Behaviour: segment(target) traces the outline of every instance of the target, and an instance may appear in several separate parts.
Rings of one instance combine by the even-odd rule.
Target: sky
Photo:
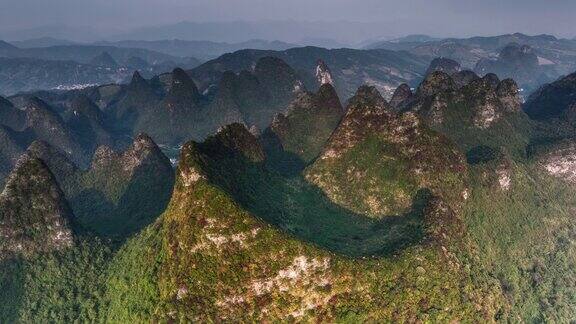
[[[364,0],[96,0],[0,0],[0,35],[19,30],[41,27],[46,25],[76,27],[78,31],[89,30],[102,37],[125,32],[137,28],[173,24],[181,21],[202,22],[215,22],[281,20],[316,22],[351,22],[370,23],[381,30],[382,37],[419,33],[430,34],[434,36],[456,36],[489,35],[517,32],[532,34],[547,33],[562,37],[576,37],[576,0]]]

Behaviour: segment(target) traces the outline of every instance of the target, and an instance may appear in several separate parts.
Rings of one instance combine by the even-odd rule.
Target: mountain
[[[203,60],[209,60],[214,59],[224,54],[233,52],[244,49],[275,50],[280,51],[299,46],[298,45],[277,41],[271,41],[255,39],[236,43],[214,42],[210,41],[190,40],[173,39],[171,40],[152,40],[148,41],[142,40],[127,40],[111,42],[100,42],[95,45],[112,46],[126,48],[139,48],[146,49],[179,57],[194,57]]]
[[[24,128],[25,122],[25,113],[14,106],[12,102],[0,96],[0,124],[11,127],[11,128],[20,129]]]
[[[530,46],[526,45],[521,46],[515,43],[511,43],[502,49],[497,60],[488,59],[483,59],[478,62],[474,70],[481,75],[488,73],[494,73],[503,78],[512,78],[522,86],[529,93],[535,90],[542,84],[549,82],[559,75],[551,65],[541,65],[538,57]]]
[[[549,35],[539,35],[531,36],[519,33],[496,36],[463,38],[451,38],[432,41],[401,44],[401,49],[396,43],[386,42],[370,45],[366,48],[378,48],[398,50],[405,50],[418,55],[423,55],[431,58],[436,57],[443,57],[452,59],[458,62],[466,69],[473,69],[481,60],[491,62],[498,59],[500,53],[508,46],[517,43],[519,47],[528,46],[532,49],[533,55],[537,55],[539,68],[544,70],[553,79],[576,70],[576,42],[568,39],[559,39]],[[498,64],[506,66],[504,75],[498,75],[502,78],[511,77],[507,74],[510,70],[514,71],[516,65],[512,62],[511,66],[508,66],[510,58],[505,53],[511,53],[510,49],[517,53],[512,47],[504,52],[504,62],[500,60]],[[537,86],[529,84],[531,90],[535,90]],[[531,75],[532,78],[539,78],[540,71],[536,76]],[[540,80],[538,85],[548,81]],[[515,81],[523,83],[522,79]],[[486,63],[482,63],[481,67]]]
[[[217,59],[205,63],[189,72],[202,90],[215,83],[220,77],[224,71],[230,70],[236,72],[251,68],[260,57],[271,56],[280,58],[294,69],[299,75],[308,89],[315,90],[319,87],[316,76],[318,60],[322,60],[331,70],[335,88],[341,98],[346,99],[352,96],[357,88],[365,83],[373,85],[389,97],[395,88],[402,83],[409,83],[413,84],[422,78],[429,61],[418,56],[405,53],[383,50],[324,49],[315,47],[292,48],[285,51],[270,51],[244,50],[224,55]]]
[[[79,164],[84,165],[86,158],[84,149],[73,132],[69,129],[60,115],[56,112],[45,102],[35,97],[29,97],[24,104],[24,110],[26,114],[26,120],[25,131],[30,132],[35,139],[43,140],[58,148],[67,155]]]
[[[105,109],[115,115],[115,119],[121,123],[121,127],[134,133],[143,132],[149,133],[159,143],[171,145],[180,144],[191,138],[202,138],[215,131],[220,127],[233,122],[244,122],[248,125],[264,129],[269,125],[275,114],[285,110],[288,105],[303,88],[303,83],[293,69],[280,59],[269,57],[262,57],[256,63],[252,71],[243,70],[239,73],[227,72],[222,75],[212,94],[201,95],[195,83],[186,72],[180,69],[174,70],[164,81],[155,79],[149,81],[142,79],[139,75],[135,75],[133,80],[114,105]]]
[[[37,252],[43,252],[62,249],[70,246],[74,243],[70,226],[73,216],[61,190],[51,172],[42,161],[25,155],[18,162],[14,170],[9,176],[5,188],[0,196],[0,233],[3,239],[0,245],[0,259],[4,259],[12,254],[19,254],[30,255]]]
[[[574,73],[549,84],[545,85],[530,96],[527,101],[524,108],[526,112],[531,118],[538,119],[544,119],[557,118],[567,120],[571,122],[576,121],[573,111],[576,103],[576,73]]]
[[[12,115],[13,118],[4,120],[4,127],[3,129],[4,139],[13,144],[11,147],[26,147],[33,141],[37,139],[45,141],[56,147],[73,160],[82,165],[86,160],[86,153],[85,149],[76,138],[76,134],[68,127],[62,117],[50,106],[45,102],[36,97],[27,97],[22,100],[21,106],[17,108],[10,103],[0,108],[4,115],[8,116]]]
[[[410,212],[419,191],[424,188],[449,201],[458,200],[464,190],[464,180],[458,177],[466,173],[462,155],[444,139],[422,125],[416,116],[412,114],[397,115],[374,87],[361,87],[350,101],[343,119],[330,138],[322,154],[306,171],[306,178],[323,190],[331,200],[351,210],[377,218],[392,217]],[[443,177],[454,177],[454,181],[447,187],[442,182]],[[353,170],[362,170],[357,173]]]
[[[99,55],[98,55],[91,60],[90,60],[89,64],[95,66],[113,69],[118,68],[118,64],[111,55],[106,52],[103,52]]]
[[[32,48],[17,48],[12,45],[0,48],[0,89],[0,94],[11,95],[19,92],[39,90],[61,90],[80,89],[96,85],[125,82],[136,69],[148,77],[168,72],[178,66],[189,69],[199,65],[200,61],[192,57],[182,58],[144,49],[107,46],[83,45],[67,45]]]
[[[112,130],[107,117],[89,98],[81,94],[74,97],[71,101],[68,108],[63,112],[63,118],[68,128],[78,137],[78,141],[87,152],[94,152],[98,145],[106,145],[112,147],[122,146],[117,142],[122,142]]]
[[[55,23],[53,24],[39,25],[35,27],[20,29],[7,29],[2,31],[0,38],[15,40],[22,40],[44,38],[49,38],[64,39],[78,42],[87,41],[92,41],[96,39],[100,39],[102,36],[94,28],[87,26],[71,26],[60,23]]]
[[[391,40],[390,42],[403,43],[413,43],[418,42],[422,43],[427,42],[440,40],[441,39],[437,38],[427,35],[421,34],[411,34],[413,35],[409,35]]]
[[[114,60],[122,64],[131,57],[140,57],[149,62],[154,64],[165,61],[179,61],[177,57],[144,49],[134,48],[122,48],[111,46],[81,45],[61,45],[57,46],[30,48],[16,48],[0,49],[0,57],[19,58],[31,58],[43,60],[70,61],[87,64],[95,57],[105,52],[109,54]]]
[[[0,51],[17,51],[18,49],[19,48],[7,42],[0,40]]]
[[[506,295],[517,302],[510,311],[524,318],[552,318],[573,317],[568,309],[573,300],[570,296],[567,301],[552,307],[544,306],[540,302],[554,297],[538,289],[562,279],[556,276],[573,276],[569,262],[559,260],[574,252],[559,243],[575,227],[570,218],[574,188],[569,181],[572,156],[569,143],[573,143],[573,131],[562,134],[557,129],[559,125],[555,123],[534,122],[522,111],[518,87],[513,80],[498,81],[496,77],[488,75],[481,79],[477,78],[460,88],[445,87],[452,77],[436,71],[427,78],[420,87],[434,85],[425,91],[418,91],[408,104],[406,111],[414,111],[423,118],[425,123],[451,140],[466,154],[470,186],[464,194],[465,202],[463,216],[468,231],[484,256],[478,260],[499,278]],[[528,268],[536,269],[537,277],[519,270],[524,262],[529,262]],[[535,259],[551,254],[557,256],[542,263],[530,263]],[[571,294],[572,286],[567,286],[557,292],[563,298]],[[551,244],[547,252],[542,251],[544,242]],[[558,136],[564,136],[566,142],[558,144]],[[545,225],[550,218],[559,223]],[[549,201],[541,206],[539,201]],[[541,266],[554,270],[542,270]],[[548,148],[541,154],[542,147]]]
[[[391,98],[389,103],[391,107],[395,109],[399,109],[401,105],[409,102],[412,97],[413,99],[413,94],[412,90],[409,85],[408,85],[404,83],[399,86],[396,89],[393,94],[392,98]]]
[[[103,84],[121,82],[126,76],[126,72],[114,70],[110,71],[85,64],[81,64],[71,61],[51,61],[29,58],[0,58],[0,93],[6,95],[12,95],[21,92],[26,92],[43,89],[50,90],[62,90],[79,89],[96,85],[97,84]]]
[[[277,113],[285,110],[288,105],[300,92],[305,90],[303,82],[294,70],[282,60],[274,57],[262,57],[256,62],[253,71],[242,71],[237,74],[228,71],[223,75],[217,87],[217,92],[208,110],[212,119],[218,123],[218,127],[234,122],[244,122],[248,125],[254,125],[260,129],[267,127]],[[224,116],[223,120],[217,116]]]
[[[269,128],[265,130],[263,137],[269,145],[265,145],[270,160],[278,158],[274,163],[284,163],[291,162],[301,166],[309,163],[320,154],[326,142],[340,121],[344,111],[339,99],[333,87],[329,84],[323,84],[317,93],[302,92],[289,106],[286,112],[276,115]],[[282,156],[283,153],[290,153],[290,156]],[[280,166],[276,169],[286,168],[284,166]],[[292,159],[297,156],[296,162]],[[274,154],[281,155],[276,158]]]
[[[20,154],[34,141],[44,141],[53,147],[82,168],[87,167],[94,152],[99,145],[107,145],[114,148],[121,148],[127,146],[125,138],[112,130],[107,116],[89,99],[85,95],[72,94],[64,95],[45,95],[45,100],[50,100],[54,103],[50,106],[46,101],[33,96],[11,97],[12,102],[0,97],[0,115],[3,125],[0,131],[3,147],[3,152],[0,156],[0,183],[3,183],[8,171],[12,169]]]
[[[129,84],[127,85],[119,98],[114,101],[114,109],[106,108],[112,112],[114,118],[118,124],[116,128],[129,133],[133,128],[138,119],[152,109],[161,100],[159,95],[148,81],[144,79],[138,71],[135,71]]]
[[[374,41],[367,41],[363,44],[362,48],[369,49],[377,49],[400,50],[409,50],[415,47],[423,44],[428,42],[441,41],[441,38],[436,38],[426,35],[420,35],[416,34],[414,35],[409,35],[402,37],[391,39],[382,40]]]
[[[170,113],[172,114],[174,119],[178,119],[178,115],[183,117],[188,114],[187,109],[191,108],[198,103],[201,98],[201,96],[194,82],[183,69],[176,69],[172,71],[171,78],[171,86],[164,101],[164,103],[167,107]]]
[[[469,83],[461,87],[457,86],[452,76],[440,71],[431,74],[423,81],[416,92],[416,96],[403,108],[418,113],[430,125],[435,129],[445,134],[458,144],[462,150],[469,153],[477,147],[490,147],[495,150],[503,150],[508,154],[523,156],[531,135],[533,126],[526,114],[522,113],[518,87],[512,79],[500,81],[493,75],[488,75],[482,78],[472,78]]]
[[[157,26],[151,26],[134,29],[128,32],[115,35],[109,38],[116,40],[124,40],[128,39],[152,41],[166,39],[176,39],[192,41],[207,40],[218,42],[238,43],[253,39],[259,39],[271,41],[277,40],[289,43],[300,44],[307,39],[330,39],[341,44],[354,44],[364,39],[380,37],[383,30],[388,30],[398,28],[394,23],[371,23],[344,21],[308,21],[286,20],[264,20],[260,21],[239,21],[205,22],[183,21]],[[322,44],[311,44],[317,46]]]
[[[457,73],[461,71],[461,67],[459,63],[453,60],[446,58],[435,58],[430,64],[430,65],[427,71],[426,70],[426,75],[428,75],[432,73],[437,71],[441,71],[451,75]]]
[[[27,140],[23,134],[20,134],[5,126],[0,126],[0,144],[3,148],[0,152],[0,187],[4,187],[6,179],[15,166],[22,153],[24,152]]]
[[[576,316],[574,246],[576,196],[570,176],[573,163],[573,134],[562,139],[551,138],[554,122],[530,120],[522,110],[517,83],[489,74],[481,78],[461,71],[451,75],[437,71],[430,73],[414,93],[393,108],[374,87],[362,86],[342,111],[330,84],[322,85],[319,92],[306,92],[304,88],[291,100],[290,109],[277,116],[280,123],[260,132],[239,123],[228,125],[203,141],[189,141],[182,148],[171,197],[162,215],[152,217],[117,238],[88,232],[69,248],[6,259],[0,265],[0,317],[13,322],[88,322],[249,321],[406,322],[509,322],[567,322]],[[158,151],[147,137],[141,136],[128,156],[100,148],[81,183],[103,184],[92,188],[124,188],[116,182],[131,178],[124,173],[142,152]],[[175,79],[170,74],[150,80],[135,78],[133,88],[149,90],[163,100],[168,92],[194,89],[182,71],[174,71]],[[294,74],[275,58],[268,58],[257,70],[223,74],[230,82],[239,77],[251,90],[265,71],[263,79]],[[127,85],[89,89],[87,97],[98,105],[113,101],[126,92]],[[159,184],[144,183],[133,207],[151,203]],[[74,169],[62,159],[46,159],[66,194],[66,184],[57,175]],[[235,99],[227,89],[224,96],[212,88],[198,100]],[[293,79],[287,78],[266,85],[279,88],[275,98],[281,98]],[[167,173],[157,173],[148,179],[167,179]],[[107,230],[118,229],[132,221],[121,221]],[[301,159],[299,164],[277,162],[290,161]]]
[[[246,174],[267,174],[261,163],[266,158],[256,138],[239,124],[227,127],[203,143],[188,143],[183,148],[174,195],[167,210],[159,222],[128,243],[115,258],[111,266],[108,318],[112,321],[124,321],[128,318],[168,320],[175,317],[193,320],[260,320],[264,318],[281,320],[306,320],[321,317],[327,320],[347,319],[361,321],[371,318],[381,320],[403,320],[415,316],[435,320],[439,314],[430,310],[437,307],[446,310],[441,318],[492,318],[499,300],[477,309],[460,301],[462,284],[475,293],[464,293],[474,300],[492,294],[476,286],[463,275],[461,262],[441,252],[440,237],[456,220],[443,203],[432,199],[425,209],[427,222],[438,222],[439,236],[431,235],[429,241],[418,246],[399,248],[394,259],[376,258],[352,259],[328,252],[346,241],[351,248],[362,243],[371,230],[364,229],[363,236],[355,238],[347,237],[345,233],[361,235],[362,231],[357,224],[367,224],[368,220],[360,215],[345,217],[335,212],[330,216],[346,223],[309,235],[296,229],[305,224],[319,230],[324,222],[322,213],[315,213],[316,217],[299,220],[290,215],[296,211],[305,212],[306,206],[297,207],[308,199],[309,204],[322,197],[312,191],[291,204],[270,204],[269,196],[260,197],[261,208],[283,208],[286,216],[276,219],[287,226],[290,236],[257,217],[259,209],[236,195],[250,195],[249,191],[238,190],[246,185],[260,183],[258,179]],[[387,223],[372,230],[393,236],[399,225]],[[401,302],[392,307],[376,297],[384,294],[388,297]],[[130,289],[136,281],[140,287],[145,283],[155,288],[150,290]],[[277,186],[275,176],[269,173],[268,191]],[[133,308],[138,300],[150,300],[138,308]],[[325,202],[317,208],[336,208]],[[349,312],[349,305],[356,305],[355,311]],[[122,309],[136,309],[128,314]],[[205,303],[209,299],[215,299],[215,303]],[[426,297],[416,297],[426,291]],[[256,193],[264,189],[255,187]],[[306,242],[297,237],[307,237]],[[399,282],[398,277],[407,278]]]
[[[148,136],[142,134],[135,138],[130,147],[123,152],[117,153],[108,147],[102,146],[97,149],[89,168],[85,170],[80,169],[58,150],[43,142],[34,142],[27,150],[29,155],[42,159],[53,171],[76,217],[78,223],[87,229],[95,231],[99,236],[122,238],[148,225],[163,211],[170,197],[174,180],[174,172],[170,163],[158,147]]]
[[[275,115],[286,110],[291,101],[301,92],[306,90],[303,80],[295,70],[283,61],[275,57],[262,57],[248,70],[243,70],[238,73],[229,71],[219,74],[215,84],[201,93],[195,81],[188,72],[178,68],[169,73],[156,76],[151,79],[146,79],[138,72],[134,72],[131,81],[126,85],[110,84],[63,92],[34,92],[33,95],[41,97],[57,109],[70,131],[76,134],[86,152],[91,153],[100,144],[121,148],[125,146],[124,136],[132,137],[142,132],[149,134],[157,142],[166,148],[176,147],[190,139],[201,139],[214,132],[220,127],[233,122],[243,122],[249,127],[254,126],[262,130],[269,126]],[[29,96],[19,95],[10,98],[24,106]],[[329,70],[324,63],[324,77],[331,78]],[[310,82],[317,88],[316,82],[313,78]]]
[[[42,37],[36,38],[9,42],[13,45],[19,48],[32,48],[47,47],[56,46],[71,45],[75,45],[75,42],[63,39],[59,39],[51,37]]]
[[[148,62],[143,59],[139,57],[130,57],[125,63],[125,65],[129,68],[136,70],[148,70],[151,66]]]

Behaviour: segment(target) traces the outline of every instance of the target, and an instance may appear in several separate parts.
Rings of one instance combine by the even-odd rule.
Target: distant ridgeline
[[[532,36],[519,33],[494,36],[482,37],[434,39],[420,35],[416,35],[393,41],[382,41],[367,45],[366,49],[385,49],[403,51],[430,58],[440,57],[457,61],[466,69],[473,70],[482,76],[488,73],[495,73],[501,78],[513,78],[526,95],[536,90],[542,85],[567,74],[573,73],[576,69],[576,39],[559,39],[551,35],[536,35]]]
[[[517,82],[489,73],[482,77],[451,60],[439,59],[419,71],[422,81],[415,89],[388,71],[389,83],[351,87],[374,79],[365,72],[382,63],[376,57],[385,54],[407,64],[420,64],[414,57],[384,50],[364,51],[305,48],[264,55],[266,51],[247,50],[224,56],[189,72],[181,69],[146,80],[136,72],[128,85],[109,85],[58,93],[43,92],[0,99],[0,170],[6,187],[0,196],[0,322],[8,322],[402,322],[569,322],[576,319],[576,119],[576,84],[572,75],[548,85],[530,97],[524,111]],[[175,170],[161,148],[181,146]],[[394,90],[383,96],[380,90]]]

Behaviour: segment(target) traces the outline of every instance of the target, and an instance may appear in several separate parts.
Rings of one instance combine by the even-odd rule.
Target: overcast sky
[[[214,21],[254,21],[267,20],[332,21],[341,20],[359,22],[374,22],[396,27],[389,32],[382,30],[382,36],[394,36],[398,33],[421,33],[443,36],[487,35],[520,31],[531,34],[548,33],[564,37],[576,37],[576,0],[364,0],[0,0],[0,32],[56,24],[64,24],[70,26],[88,26],[107,33],[124,31],[131,28],[175,23],[181,21],[205,22]]]

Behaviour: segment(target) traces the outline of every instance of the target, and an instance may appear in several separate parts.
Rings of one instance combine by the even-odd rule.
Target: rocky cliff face
[[[553,146],[548,152],[539,158],[539,163],[544,170],[551,175],[576,186],[576,143],[572,140],[570,140]]]
[[[8,178],[6,186],[0,197],[0,251],[0,259],[12,253],[30,255],[36,252],[45,252],[63,249],[73,244],[73,238],[70,223],[73,217],[72,213],[60,188],[51,172],[42,161],[25,155],[18,162],[15,169]]]
[[[320,58],[317,63],[316,71],[315,75],[319,85],[321,86],[325,84],[335,85],[334,84],[334,80],[332,76],[332,74],[329,68],[326,63],[322,60]]]

